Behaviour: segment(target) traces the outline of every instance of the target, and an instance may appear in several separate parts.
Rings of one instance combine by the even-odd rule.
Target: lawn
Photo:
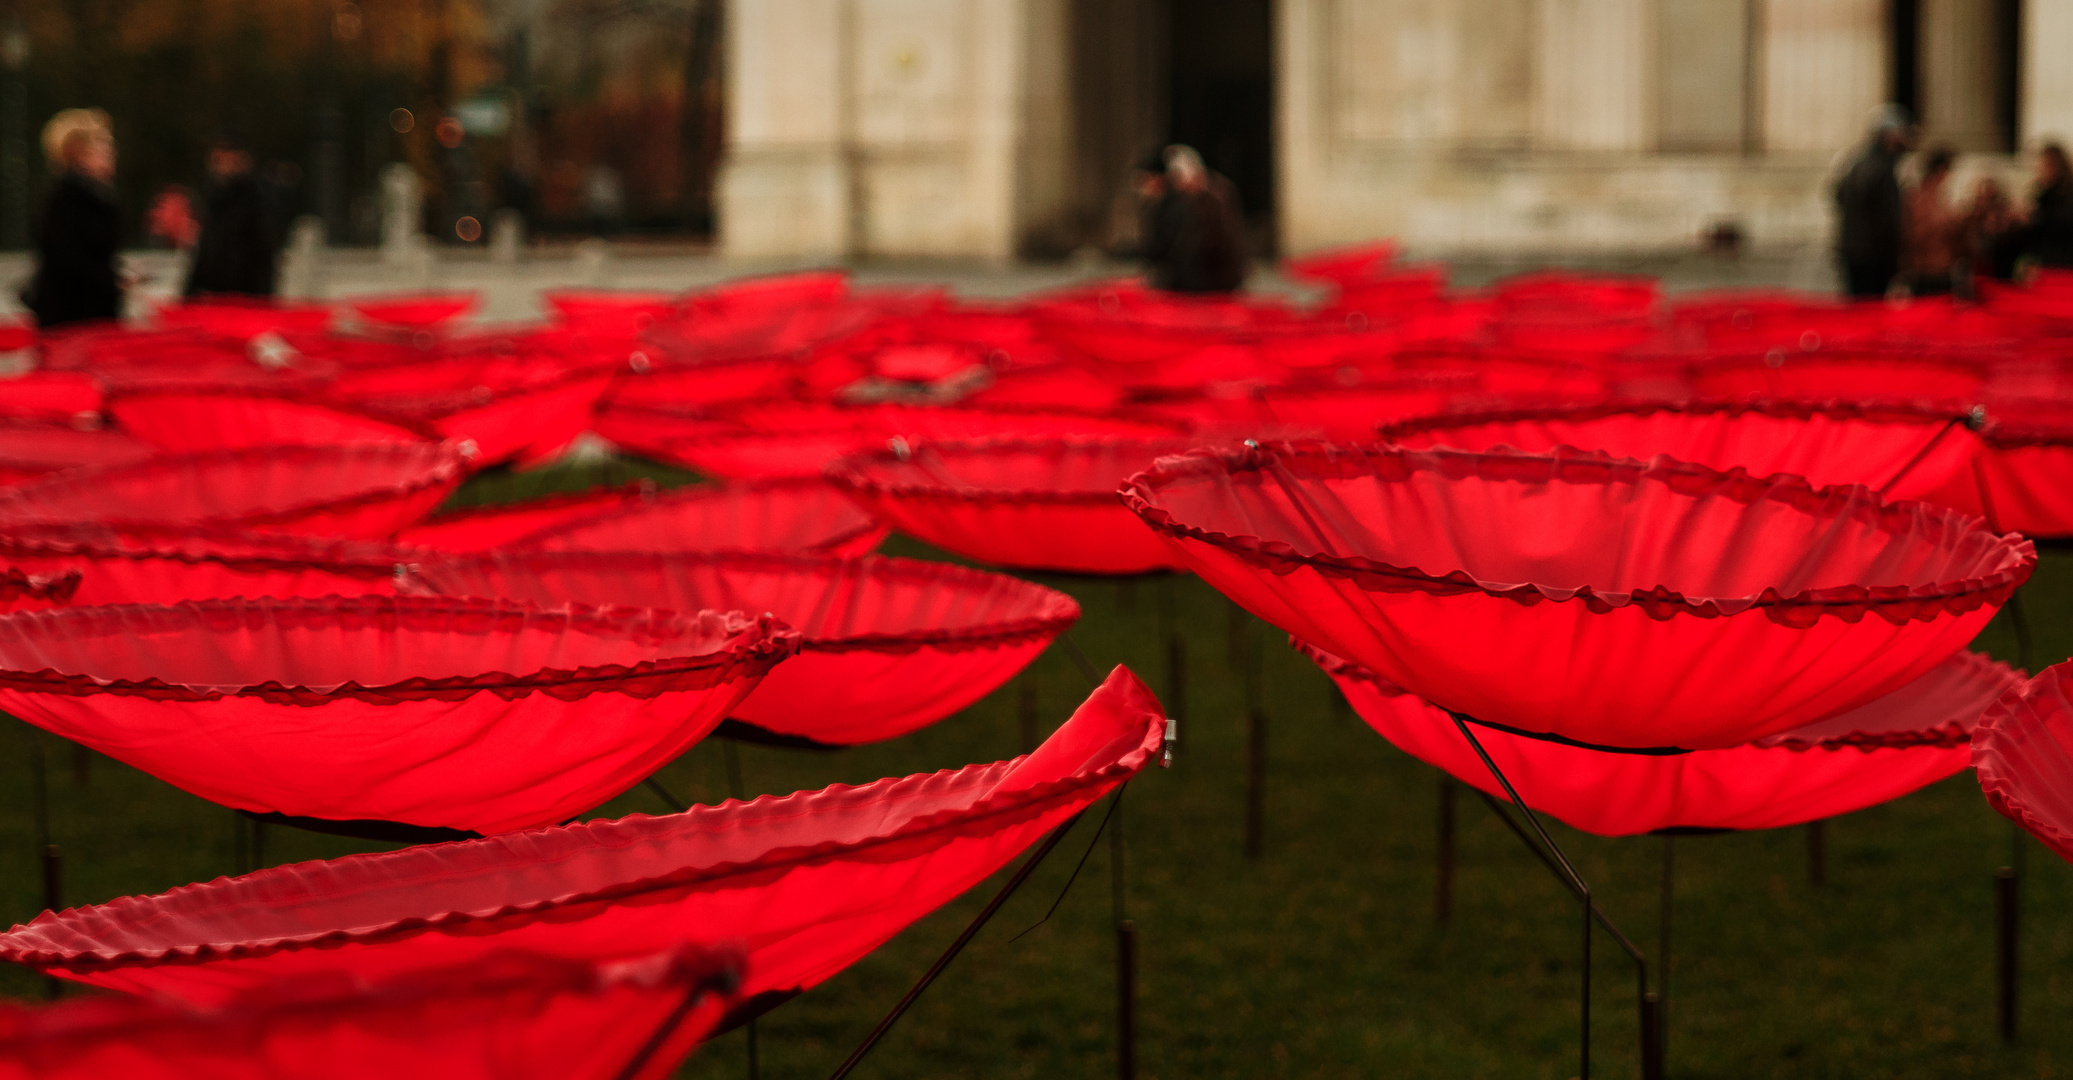
[[[1126,902],[1140,942],[1140,1077],[1570,1077],[1575,1072],[1576,908],[1566,892],[1476,798],[1462,793],[1453,917],[1442,925],[1433,914],[1437,773],[1391,747],[1336,702],[1330,683],[1272,632],[1190,577],[1121,583],[1037,576],[1080,600],[1086,615],[1070,637],[1100,670],[1121,662],[1166,692],[1165,623],[1180,628],[1188,655],[1186,723],[1176,764],[1132,782],[1120,815],[1127,839]],[[1810,883],[1805,829],[1677,839],[1674,965],[1669,1003],[1669,1073],[1675,1077],[2054,1076],[2073,1074],[2073,966],[2073,871],[2040,846],[2025,840],[2022,1036],[2009,1046],[1994,1032],[1993,871],[2012,860],[2013,828],[1986,806],[1969,771],[1908,798],[1828,823],[1825,885]],[[1015,941],[1058,897],[1096,829],[1091,813],[855,1073],[859,1077],[1114,1077],[1115,984],[1110,844],[1098,843],[1050,922]],[[240,856],[233,814],[11,720],[0,734],[0,919],[25,921],[40,908],[35,762],[47,762],[51,840],[64,851],[64,900],[77,905],[232,873]],[[965,713],[900,741],[831,753],[738,746],[738,770],[749,792],[782,792],[1007,758],[1025,749],[1031,700],[1042,733],[1066,717],[1090,686],[1061,646]],[[999,879],[922,922],[828,984],[775,1010],[756,1025],[762,1077],[826,1077],[983,904]],[[1614,919],[1646,950],[1656,947],[1661,838],[1598,839],[1558,827],[1557,836]],[[1594,1070],[1606,1078],[1637,1074],[1632,968],[1602,933],[1597,937]],[[2073,555],[2047,554],[2026,596],[2043,662],[2073,653]],[[689,477],[635,462],[477,478],[456,499],[473,503],[646,474],[671,484]],[[1244,857],[1247,741],[1243,671],[1257,662],[1268,724],[1263,855]],[[657,778],[679,796],[707,803],[728,796],[727,749],[708,741],[663,770]],[[268,863],[334,856],[379,846],[271,827],[262,852]],[[702,1048],[683,1077],[746,1076],[747,1033],[735,1031]],[[598,817],[664,811],[654,794],[639,788],[595,810]],[[40,998],[43,980],[21,969],[1,969],[0,995]],[[1979,644],[2013,662],[2014,636],[1997,620]],[[923,558],[945,557],[896,536],[887,551]]]

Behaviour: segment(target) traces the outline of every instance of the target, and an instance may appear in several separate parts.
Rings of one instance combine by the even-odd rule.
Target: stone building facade
[[[1263,241],[1286,253],[1387,235],[1433,253],[1687,249],[1709,228],[1731,222],[1757,247],[1818,243],[1830,227],[1826,182],[1882,101],[1908,103],[1922,120],[1925,141],[1955,146],[1989,168],[2013,169],[2012,151],[2073,133],[2073,68],[2059,53],[2073,42],[2073,0],[728,0],[728,142],[717,196],[722,250],[741,258],[890,257],[1006,258],[1111,244],[1130,232],[1129,166],[1153,146],[1185,140],[1238,182]]]

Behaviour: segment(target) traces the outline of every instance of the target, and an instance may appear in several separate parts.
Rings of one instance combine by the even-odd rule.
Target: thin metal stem
[[[1068,657],[1092,687],[1097,688],[1101,685],[1102,681],[1092,663],[1068,633],[1061,633],[1058,639],[1065,647],[1065,651]]]
[[[1054,829],[965,929],[832,1075],[830,1080],[843,1080],[861,1062],[898,1020],[979,932],[1073,827],[1084,814],[1083,809]]]
[[[683,813],[687,808],[687,804],[673,795],[652,776],[644,780],[644,785],[667,805],[673,813]]]
[[[1926,444],[1875,492],[1883,500],[1889,491],[1910,473],[1958,425],[1966,422],[1967,416],[1952,417]]]

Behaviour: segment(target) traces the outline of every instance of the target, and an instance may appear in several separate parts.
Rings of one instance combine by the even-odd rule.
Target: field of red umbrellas
[[[0,767],[0,992],[0,1077],[366,1075],[380,1068],[505,1077],[988,1075],[2051,1075],[2073,1065],[2060,972],[2073,956],[2073,690],[2073,560],[2073,280],[2048,275],[1968,301],[1850,304],[1784,291],[1667,294],[1650,278],[1543,271],[1468,290],[1378,244],[1288,262],[1311,299],[1170,297],[1119,279],[983,303],[927,288],[862,288],[838,271],[745,278],[688,294],[549,291],[538,323],[481,324],[470,293],[359,297],[322,305],[184,304],[123,326],[0,335],[26,373],[0,378],[0,710],[15,718]]]

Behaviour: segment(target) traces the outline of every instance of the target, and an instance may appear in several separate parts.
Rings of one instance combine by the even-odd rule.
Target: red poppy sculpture
[[[2021,686],[2013,688],[1987,710],[1974,734],[1971,760],[1988,802],[1999,812],[2023,827],[2065,859],[2073,860],[2073,698],[2069,698],[2067,683],[2073,679],[2073,661],[2052,666]]]
[[[341,445],[365,443],[437,443],[443,436],[430,428],[370,415],[348,406],[329,405],[297,396],[234,390],[177,390],[117,395],[109,404],[109,412],[121,430],[169,453],[191,453],[225,449],[293,445]]]
[[[761,555],[676,555],[568,552],[495,554],[428,560],[411,577],[411,586],[450,596],[499,597],[542,604],[643,605],[686,611],[707,609],[770,612],[802,633],[801,653],[772,672],[732,713],[733,718],[779,734],[837,746],[873,742],[902,735],[947,717],[994,690],[1028,664],[1079,617],[1079,606],[1067,595],[1015,578],[939,563],[874,557],[850,560]]]
[[[690,941],[742,941],[748,949],[742,995],[751,1006],[769,1007],[836,974],[924,915],[963,893],[1136,773],[1162,748],[1166,721],[1149,690],[1119,667],[1035,752],[1013,760],[690,810],[661,818],[642,815],[296,865],[41,916],[0,936],[0,958],[98,986],[213,1003],[285,977],[345,972],[372,981],[426,966],[471,964],[502,950],[521,949],[580,961],[633,955]]]
[[[2010,688],[2022,684],[2020,672],[1975,653],[1961,651],[1919,679],[1883,697],[1834,717],[1739,747],[1666,755],[1607,753],[1491,730],[1479,732],[1478,739],[1529,805],[1590,833],[1617,836],[1686,828],[1751,830],[1783,827],[1847,813],[1899,797],[1962,771],[1971,761],[1970,735],[1981,712]],[[1394,746],[1497,798],[1508,797],[1444,711],[1359,667],[1305,646],[1302,651],[1330,675],[1356,713]]]
[[[664,1080],[724,1017],[742,977],[739,950],[683,947],[629,960],[586,962],[524,952],[499,952],[467,964],[406,971],[372,981],[334,972],[241,991],[208,1008],[160,998],[101,996],[38,1009],[0,1003],[0,1078],[7,1080],[101,1080],[115,1075],[140,1080],[270,1080],[290,1076],[311,1080],[361,1080],[374,1076],[432,1076],[454,1080]]]
[[[151,457],[158,452],[151,444],[117,431],[102,429],[81,430],[64,423],[41,421],[0,421],[0,487],[83,466],[127,464]]]
[[[1977,519],[1921,503],[1883,503],[1865,488],[1814,488],[1790,476],[1754,478],[1660,458],[1650,463],[1563,451],[1548,456],[1297,443],[1169,458],[1124,484],[1124,500],[1200,576],[1255,615],[1435,703],[1493,725],[1605,747],[1714,749],[1784,732],[1875,699],[1921,677],[1971,640],[2036,565],[2029,541],[1988,532]]]
[[[13,595],[0,585],[0,613],[62,605],[169,604],[184,600],[272,597],[279,598],[394,594],[398,567],[418,557],[416,552],[380,542],[182,528],[117,530],[98,525],[20,526],[0,533],[0,573],[71,584],[39,596],[32,589]]]
[[[608,512],[572,518],[512,541],[513,547],[560,551],[748,551],[849,557],[865,554],[876,548],[890,531],[829,483],[816,478],[683,488],[623,503]]]
[[[378,821],[486,832],[532,827],[566,819],[630,787],[706,735],[774,665],[797,650],[799,634],[765,616],[570,607],[550,610],[493,601],[336,595],[317,599],[239,599],[21,612],[0,621],[0,709],[141,769],[196,795],[238,809],[336,821]]]
[[[1178,453],[1194,445],[1186,440],[1058,439],[1050,440],[1001,440],[892,447],[844,458],[827,475],[871,515],[906,534],[962,556],[1002,567],[1101,575],[1136,575],[1173,569],[1181,564],[1157,537],[1145,531],[1115,499],[1115,484],[1163,455]]]

